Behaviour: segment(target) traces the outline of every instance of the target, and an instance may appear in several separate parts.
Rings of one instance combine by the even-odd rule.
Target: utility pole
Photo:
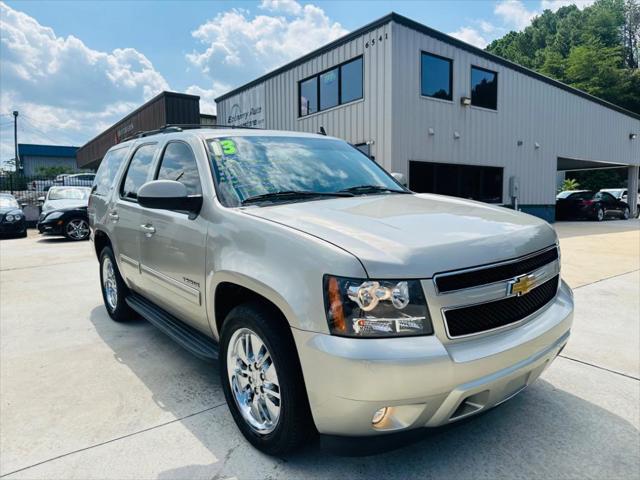
[[[18,153],[17,132],[17,120],[19,113],[18,111],[13,111],[14,121],[14,147],[15,161],[15,165],[16,173],[18,173],[19,169],[20,160],[19,159]]]

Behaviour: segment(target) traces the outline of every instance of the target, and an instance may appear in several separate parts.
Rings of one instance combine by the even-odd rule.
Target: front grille
[[[449,336],[456,337],[474,334],[494,329],[508,325],[523,319],[537,311],[552,300],[555,296],[558,288],[559,276],[555,277],[535,288],[527,294],[520,296],[515,296],[481,304],[448,310],[444,314]]]
[[[550,249],[519,260],[491,267],[479,268],[463,272],[436,276],[436,284],[440,293],[448,292],[497,282],[510,279],[523,274],[529,273],[550,263],[558,259],[558,251],[555,247]]]

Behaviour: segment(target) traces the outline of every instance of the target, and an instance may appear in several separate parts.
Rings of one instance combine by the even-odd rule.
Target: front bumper
[[[485,336],[454,341],[441,341],[437,335],[388,339],[352,339],[293,329],[313,417],[318,431],[323,434],[351,436],[366,436],[403,431],[421,427],[437,427],[480,413],[509,399],[537,379],[568,342],[573,314],[573,300],[570,288],[563,281],[555,300],[527,321],[512,328]],[[385,419],[375,426],[371,422],[374,414],[381,407],[388,407]]]
[[[22,220],[11,222],[0,222],[0,235],[12,235],[23,234],[26,230],[26,223],[24,219],[20,219]]]
[[[46,220],[42,222],[38,222],[37,227],[38,231],[42,234],[57,235],[63,235],[63,227],[64,221],[59,218],[51,220]]]

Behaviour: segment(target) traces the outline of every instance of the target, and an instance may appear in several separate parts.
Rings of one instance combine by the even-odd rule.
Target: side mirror
[[[201,195],[188,196],[185,185],[179,182],[170,180],[155,180],[143,184],[138,191],[137,195],[138,203],[142,206],[147,208],[186,211],[194,213],[199,212],[202,206],[203,199]]]
[[[392,171],[391,176],[402,185],[405,187],[407,187],[407,181],[405,175],[401,173],[397,172],[393,172]]]
[[[37,201],[40,202],[44,202],[45,200],[45,196],[41,196],[37,198]]]
[[[29,205],[30,204],[26,203],[22,202],[24,203],[20,203],[21,208],[23,209]]]

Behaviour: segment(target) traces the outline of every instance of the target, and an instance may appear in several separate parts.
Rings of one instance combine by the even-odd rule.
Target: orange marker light
[[[334,330],[337,330],[345,334],[347,329],[345,319],[338,281],[335,277],[330,277],[328,284],[328,292],[329,306]]]

